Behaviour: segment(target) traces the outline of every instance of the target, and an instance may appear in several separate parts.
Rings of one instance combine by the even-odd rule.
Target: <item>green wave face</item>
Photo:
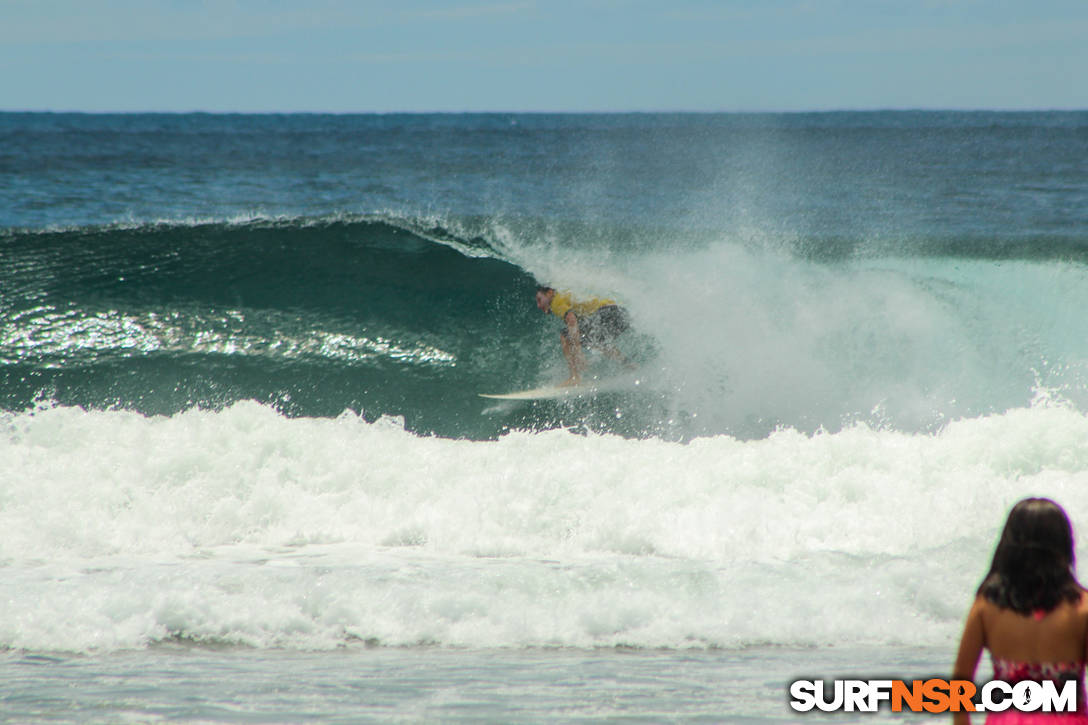
[[[3,298],[0,357],[5,373],[0,399],[4,408],[19,411],[42,397],[67,405],[132,408],[148,414],[168,414],[194,406],[220,407],[244,398],[273,403],[291,415],[335,415],[347,409],[404,416],[416,430],[455,435],[495,434],[494,425],[475,413],[485,425],[464,428],[465,407],[484,386],[531,377],[533,356],[518,351],[535,350],[540,316],[532,306],[533,280],[516,266],[492,257],[470,255],[382,220],[294,221],[158,225],[13,234],[3,241],[7,260],[1,283],[13,293]]]

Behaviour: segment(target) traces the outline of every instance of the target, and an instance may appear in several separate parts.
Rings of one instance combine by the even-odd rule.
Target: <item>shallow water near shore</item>
[[[183,645],[162,645],[148,650],[92,656],[10,653],[0,658],[0,679],[5,683],[4,718],[12,721],[97,722],[197,721],[227,723],[392,721],[397,722],[584,722],[588,721],[792,723],[799,719],[843,722],[891,719],[891,714],[797,714],[788,707],[787,683],[795,679],[890,676],[908,678],[934,675],[947,670],[946,651],[938,648],[805,648],[753,647],[740,650],[689,651],[618,649],[453,650],[433,648],[368,648],[361,644],[323,653],[260,651],[243,648],[210,649]]]

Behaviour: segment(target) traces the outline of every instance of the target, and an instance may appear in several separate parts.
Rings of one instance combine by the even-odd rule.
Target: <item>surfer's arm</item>
[[[564,317],[564,321],[566,325],[567,337],[570,342],[577,359],[579,372],[584,368],[584,359],[580,334],[578,319],[573,311],[568,311]]]
[[[585,366],[585,360],[581,342],[577,316],[569,309],[563,317],[566,327],[562,336],[563,351],[572,375],[565,384],[576,384],[580,381],[581,373]]]
[[[568,310],[563,318],[567,328],[568,334],[573,340],[578,339],[578,318],[572,310]]]

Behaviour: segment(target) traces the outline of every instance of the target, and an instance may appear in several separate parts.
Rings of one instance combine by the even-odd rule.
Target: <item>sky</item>
[[[1088,109],[1088,0],[531,0],[112,0],[0,0],[0,110],[277,112],[580,111],[784,111],[871,109]]]

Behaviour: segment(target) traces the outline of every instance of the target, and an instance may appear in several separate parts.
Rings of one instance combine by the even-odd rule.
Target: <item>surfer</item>
[[[625,357],[611,344],[614,339],[630,328],[629,313],[613,300],[591,297],[586,300],[575,300],[569,292],[558,292],[550,286],[538,286],[536,293],[536,305],[542,312],[551,313],[563,320],[565,326],[560,335],[563,353],[570,370],[570,378],[561,385],[578,385],[586,368],[584,348],[597,349],[610,358],[630,366]]]

